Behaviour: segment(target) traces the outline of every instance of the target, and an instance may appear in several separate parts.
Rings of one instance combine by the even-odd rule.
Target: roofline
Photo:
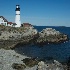
[[[8,22],[8,21],[5,17],[1,16],[0,17],[2,17],[4,20],[4,22]]]

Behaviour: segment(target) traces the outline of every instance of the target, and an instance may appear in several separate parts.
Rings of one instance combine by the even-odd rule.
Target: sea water
[[[30,45],[23,47],[25,46],[22,46],[14,49],[17,51],[17,52],[23,55],[24,53],[26,56],[33,57],[38,57],[40,59],[45,59],[43,60],[47,59],[45,60],[50,59],[54,59],[59,61],[62,62],[66,61],[70,56],[70,40],[65,42],[64,43],[56,44],[49,44],[42,46],[35,45],[31,46],[33,45],[28,46]],[[69,39],[70,39],[70,27],[56,27],[42,26],[35,26],[35,27],[38,31],[42,31],[40,30],[47,28],[52,28],[56,29],[56,30],[68,35]]]

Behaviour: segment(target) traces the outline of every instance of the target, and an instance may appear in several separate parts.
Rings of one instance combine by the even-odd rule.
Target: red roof
[[[32,25],[28,23],[24,23],[20,25],[23,27],[31,27]]]
[[[14,24],[12,22],[8,22],[8,24]]]

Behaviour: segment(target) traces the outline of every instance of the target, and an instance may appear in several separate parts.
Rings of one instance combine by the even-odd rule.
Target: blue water
[[[33,57],[37,57],[41,59],[47,59],[48,57],[52,57],[52,58],[61,62],[63,62],[67,60],[70,56],[70,41],[67,42],[58,44],[51,44],[43,46],[36,46],[38,45],[30,46],[24,46],[26,47],[22,46],[14,49],[17,51],[17,52],[23,54],[23,53],[27,56]],[[53,28],[63,33],[68,35],[69,39],[70,37],[70,27],[52,27]],[[50,27],[44,26],[35,26],[35,27],[38,31],[42,31],[41,30],[46,28],[50,28]]]

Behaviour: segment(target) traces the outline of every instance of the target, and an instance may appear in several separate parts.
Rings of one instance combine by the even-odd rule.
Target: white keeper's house
[[[0,16],[0,25],[8,26],[15,27],[16,23],[8,22],[8,20],[2,16]]]
[[[0,16],[0,24],[3,25],[7,26],[8,22],[7,19],[6,19],[2,16]]]

